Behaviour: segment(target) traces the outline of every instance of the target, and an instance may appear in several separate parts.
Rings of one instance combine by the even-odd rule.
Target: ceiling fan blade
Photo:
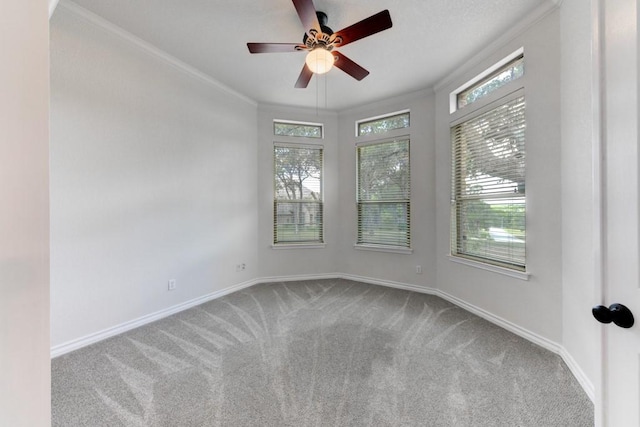
[[[246,43],[250,53],[269,53],[290,52],[294,52],[300,50],[295,48],[304,48],[306,47],[298,43]]]
[[[339,31],[335,32],[334,35],[338,36],[343,40],[340,42],[336,41],[336,46],[343,46],[347,44],[369,36],[392,27],[392,23],[388,9],[380,12]]]
[[[315,7],[312,0],[292,0],[295,7],[299,17],[303,25],[305,32],[308,32],[311,28],[315,29],[319,32],[321,32],[320,25],[316,13]]]
[[[295,85],[295,88],[305,88],[307,87],[310,80],[313,75],[313,73],[308,67],[305,63],[301,72]]]
[[[369,71],[368,71],[350,59],[339,52],[333,51],[332,54],[335,58],[334,65],[342,70],[359,81],[369,75]]]

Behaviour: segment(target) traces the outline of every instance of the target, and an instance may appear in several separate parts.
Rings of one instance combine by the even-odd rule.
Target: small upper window
[[[506,84],[523,76],[524,74],[524,57],[521,55],[495,72],[495,73],[477,83],[468,89],[457,94],[457,105],[458,109],[474,102]]]
[[[308,123],[284,121],[274,121],[274,135],[299,137],[316,138],[323,138],[323,125],[316,123]]]
[[[363,120],[357,122],[357,135],[361,136],[373,134],[378,134],[390,131],[395,129],[408,128],[410,125],[410,114],[408,110],[407,112],[395,113],[391,115]]]

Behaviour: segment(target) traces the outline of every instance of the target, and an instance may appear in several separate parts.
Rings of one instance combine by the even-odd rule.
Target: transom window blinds
[[[410,248],[410,172],[409,139],[384,142],[357,146],[357,197],[358,227],[357,244],[393,246],[406,248]]]
[[[525,270],[525,240],[526,235],[525,218],[525,97],[518,97],[473,118],[452,127],[453,158],[452,240],[452,254],[471,258],[519,270]]]
[[[323,148],[318,146],[296,146],[280,144],[275,144],[274,149],[274,244],[293,243],[323,243],[323,199],[322,190]]]

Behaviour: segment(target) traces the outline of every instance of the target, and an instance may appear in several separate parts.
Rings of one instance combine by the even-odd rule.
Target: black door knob
[[[592,308],[592,315],[601,323],[607,324],[612,322],[618,326],[624,328],[631,328],[634,324],[634,318],[632,313],[625,305],[615,303],[609,306],[608,308],[602,305],[599,305]]]

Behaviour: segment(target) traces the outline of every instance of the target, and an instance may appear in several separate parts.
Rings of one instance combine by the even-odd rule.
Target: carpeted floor
[[[423,426],[593,426],[593,406],[561,358],[438,297],[344,280],[324,280],[263,284],[238,292],[52,360],[52,413],[54,426]]]

